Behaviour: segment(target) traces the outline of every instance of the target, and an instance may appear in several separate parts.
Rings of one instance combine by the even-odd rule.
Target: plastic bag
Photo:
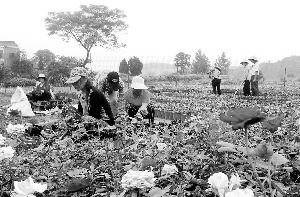
[[[12,95],[11,100],[11,104],[17,103],[22,101],[27,100],[28,102],[28,99],[24,91],[21,87],[17,87],[15,93]]]
[[[32,110],[31,105],[29,102],[27,97],[24,91],[21,87],[17,87],[16,91],[15,92],[12,96],[11,101],[12,106],[8,108],[7,113],[7,114],[12,110],[16,110],[21,111],[21,115],[24,116],[35,116],[35,115]]]

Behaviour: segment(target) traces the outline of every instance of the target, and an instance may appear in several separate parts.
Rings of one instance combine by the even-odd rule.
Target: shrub
[[[16,78],[16,77],[11,79],[7,81],[6,80],[5,86],[8,87],[15,87],[19,86],[22,87],[31,86],[35,86],[36,82],[37,81],[33,79],[21,78]]]

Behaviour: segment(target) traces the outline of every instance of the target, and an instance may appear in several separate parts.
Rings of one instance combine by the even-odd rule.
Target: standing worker
[[[251,76],[249,64],[248,60],[244,59],[246,60],[244,60],[239,64],[243,64],[241,65],[244,66],[244,79],[243,77],[244,83],[243,90],[244,96],[251,96],[250,85]]]
[[[253,56],[248,59],[249,60],[250,60],[252,64],[250,66],[250,71],[251,75],[250,82],[252,94],[252,96],[259,96],[258,80],[259,70],[259,66],[257,58],[254,56]]]
[[[219,93],[217,94],[221,95],[220,84],[221,84],[221,80],[220,76],[221,72],[221,68],[217,66],[216,66],[210,71],[209,75],[210,73],[210,79],[212,79],[212,83],[213,93],[215,94]]]

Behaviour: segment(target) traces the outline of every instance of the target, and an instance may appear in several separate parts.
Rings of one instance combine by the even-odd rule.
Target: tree
[[[196,52],[195,57],[194,61],[193,59],[192,68],[192,73],[197,74],[202,73],[200,74],[204,74],[208,72],[210,65],[209,59],[208,58],[203,52],[203,55],[201,49],[200,49]]]
[[[9,77],[13,77],[30,78],[35,78],[35,76],[33,64],[28,58],[27,60],[27,53],[24,51],[19,51],[16,55],[14,60],[10,69],[11,73],[11,76]]]
[[[133,57],[129,59],[128,63],[130,75],[132,76],[136,76],[142,74],[143,64],[138,57],[133,56]]]
[[[49,50],[47,49],[43,49],[45,50],[39,50],[35,53],[33,58],[32,61],[36,64],[38,65],[39,70],[44,70],[51,62],[55,61],[55,54]]]
[[[48,77],[48,81],[53,85],[58,86],[64,86],[66,81],[70,75],[70,73],[71,69],[67,66],[58,61],[54,61],[49,64],[47,68]]]
[[[129,64],[128,66],[127,62],[125,58],[120,62],[119,71],[119,73],[122,73],[127,74],[129,71]]]
[[[69,42],[72,38],[80,44],[86,51],[86,57],[83,63],[84,68],[89,61],[90,54],[92,47],[96,46],[100,46],[107,49],[112,49],[116,48],[125,47],[125,44],[119,43],[116,34],[124,31],[129,28],[122,19],[126,17],[122,10],[116,9],[110,9],[106,6],[102,5],[92,5],[92,4],[88,6],[84,5],[80,5],[80,10],[73,13],[69,12],[49,12],[48,16],[45,20],[46,25],[46,29],[49,31],[49,35],[59,35],[63,40]]]
[[[220,67],[221,69],[221,74],[223,74],[227,75],[228,74],[229,66],[231,65],[231,61],[228,59],[226,57],[225,53],[223,52],[221,56],[221,58],[219,55],[214,65]]]
[[[74,68],[75,67],[82,67],[84,62],[84,59],[79,58],[70,56],[57,56],[57,61],[61,63],[62,65],[66,66],[70,69]]]
[[[178,74],[178,69],[180,66],[181,70],[181,74],[183,74],[186,67],[189,67],[191,65],[190,62],[190,58],[191,56],[182,52],[181,52],[177,54],[174,60],[175,61],[175,65],[177,68],[177,72]]]

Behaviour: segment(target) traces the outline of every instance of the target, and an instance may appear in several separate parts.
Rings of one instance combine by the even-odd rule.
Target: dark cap
[[[110,72],[109,74],[108,72],[107,79],[107,80],[109,83],[116,84],[119,82],[119,74],[116,72]]]

